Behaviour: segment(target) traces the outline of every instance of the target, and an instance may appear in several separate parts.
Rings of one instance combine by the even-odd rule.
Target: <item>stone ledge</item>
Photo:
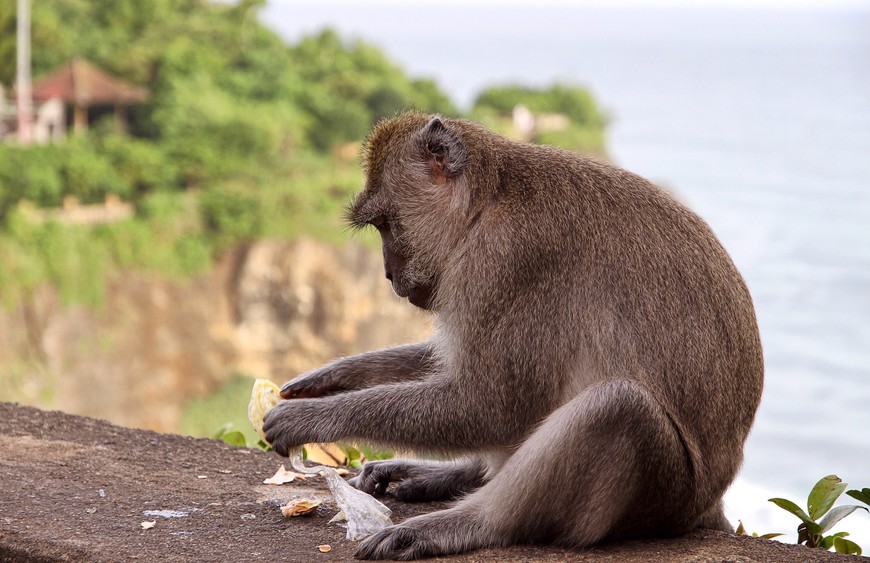
[[[321,478],[274,487],[261,484],[283,462],[277,455],[227,446],[221,442],[119,427],[98,420],[0,402],[0,561],[322,561],[351,559],[356,543],[345,540],[342,527],[326,524],[336,509]],[[732,561],[842,561],[846,556],[775,542],[701,530],[680,538],[614,543],[576,551],[549,547],[519,546],[503,549],[487,549],[445,559],[464,561]],[[283,519],[277,505],[287,499],[301,496],[326,499],[313,517]],[[389,498],[385,501],[394,511],[394,522],[445,506],[438,503],[410,505]],[[187,514],[172,518],[145,515],[145,511],[166,510]],[[316,546],[328,543],[333,550],[321,554]],[[157,521],[152,529],[142,530],[142,521]]]

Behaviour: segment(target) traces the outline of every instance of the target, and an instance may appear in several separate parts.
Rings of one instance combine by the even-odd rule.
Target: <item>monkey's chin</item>
[[[422,309],[427,310],[431,310],[431,302],[433,294],[432,286],[427,285],[417,286],[405,290],[404,287],[402,293],[394,288],[394,290],[398,296],[407,298],[410,303]]]

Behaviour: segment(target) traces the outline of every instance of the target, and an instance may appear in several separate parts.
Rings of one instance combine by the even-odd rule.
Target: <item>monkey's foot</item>
[[[390,483],[398,483],[394,493],[396,498],[405,502],[420,502],[452,499],[463,495],[481,486],[484,482],[485,469],[483,465],[475,460],[463,462],[444,463],[402,459],[396,460],[375,461],[366,463],[361,474],[350,481],[353,486],[370,494],[384,494]]]
[[[365,540],[355,552],[354,557],[358,559],[372,560],[379,559],[408,560],[418,559],[438,553],[432,543],[425,538],[423,533],[419,530],[400,525],[390,527]]]
[[[474,518],[462,511],[455,508],[410,519],[399,525],[392,526],[366,539],[355,552],[354,557],[360,559],[383,559],[410,560],[433,556],[464,552],[485,546],[480,542],[479,533],[480,529]]]

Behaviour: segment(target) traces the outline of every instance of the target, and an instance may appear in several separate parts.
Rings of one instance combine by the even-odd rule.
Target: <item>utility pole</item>
[[[32,142],[32,104],[31,81],[31,56],[30,51],[31,43],[30,0],[17,0],[17,83],[16,87],[17,97],[18,139],[20,144],[27,145]]]

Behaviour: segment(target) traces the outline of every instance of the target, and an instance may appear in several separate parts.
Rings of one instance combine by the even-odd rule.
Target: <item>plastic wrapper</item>
[[[328,486],[339,507],[346,517],[347,523],[347,540],[361,540],[393,524],[390,518],[391,510],[372,496],[354,488],[342,478],[334,468],[323,466],[305,467],[302,462],[301,452],[297,452],[292,458],[291,464],[294,470],[300,473],[324,475]]]

